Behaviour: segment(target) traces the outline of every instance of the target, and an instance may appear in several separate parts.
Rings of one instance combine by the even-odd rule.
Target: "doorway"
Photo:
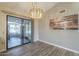
[[[7,37],[8,45],[7,43],[8,47],[8,48],[12,48],[18,46],[25,44],[30,43],[33,41],[32,34],[32,20],[31,20],[20,18],[13,16],[7,16],[8,21],[7,19],[8,22],[8,31],[7,29],[8,37],[7,35],[8,39]]]

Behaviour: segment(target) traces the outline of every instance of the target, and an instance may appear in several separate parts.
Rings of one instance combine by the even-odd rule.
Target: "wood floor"
[[[52,46],[48,44],[41,42],[37,41],[39,42],[36,42],[32,44],[28,44],[21,46],[11,49],[6,52],[2,53],[0,53],[1,56],[79,56],[79,54],[69,51],[68,51],[64,49],[59,48],[54,46]]]

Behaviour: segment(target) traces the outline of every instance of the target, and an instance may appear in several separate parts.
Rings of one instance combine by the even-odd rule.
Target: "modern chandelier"
[[[35,3],[32,3],[32,7],[29,11],[29,16],[34,19],[40,19],[43,15],[44,12],[43,9],[38,7],[37,2],[33,2]]]

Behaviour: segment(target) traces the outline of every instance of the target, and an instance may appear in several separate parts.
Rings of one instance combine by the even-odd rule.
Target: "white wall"
[[[39,38],[38,35],[39,37],[38,32],[38,20],[40,19],[35,19],[34,22],[34,41],[38,41],[39,39]]]
[[[51,30],[49,27],[49,21],[51,18],[58,17],[56,18],[66,16],[66,15],[79,14],[79,3],[69,3],[63,2],[65,3],[60,3],[55,6],[49,10],[47,12],[41,20],[39,20],[39,39],[47,42],[62,46],[63,47],[78,51],[79,51],[79,30]],[[64,13],[60,13],[58,12],[65,9],[67,11]]]

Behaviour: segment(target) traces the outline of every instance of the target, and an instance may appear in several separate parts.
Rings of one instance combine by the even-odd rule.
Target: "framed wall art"
[[[50,19],[49,25],[51,29],[58,30],[65,30],[63,29],[72,30],[78,30],[78,14],[73,14],[75,15],[70,15],[62,17],[63,18],[58,18]]]

